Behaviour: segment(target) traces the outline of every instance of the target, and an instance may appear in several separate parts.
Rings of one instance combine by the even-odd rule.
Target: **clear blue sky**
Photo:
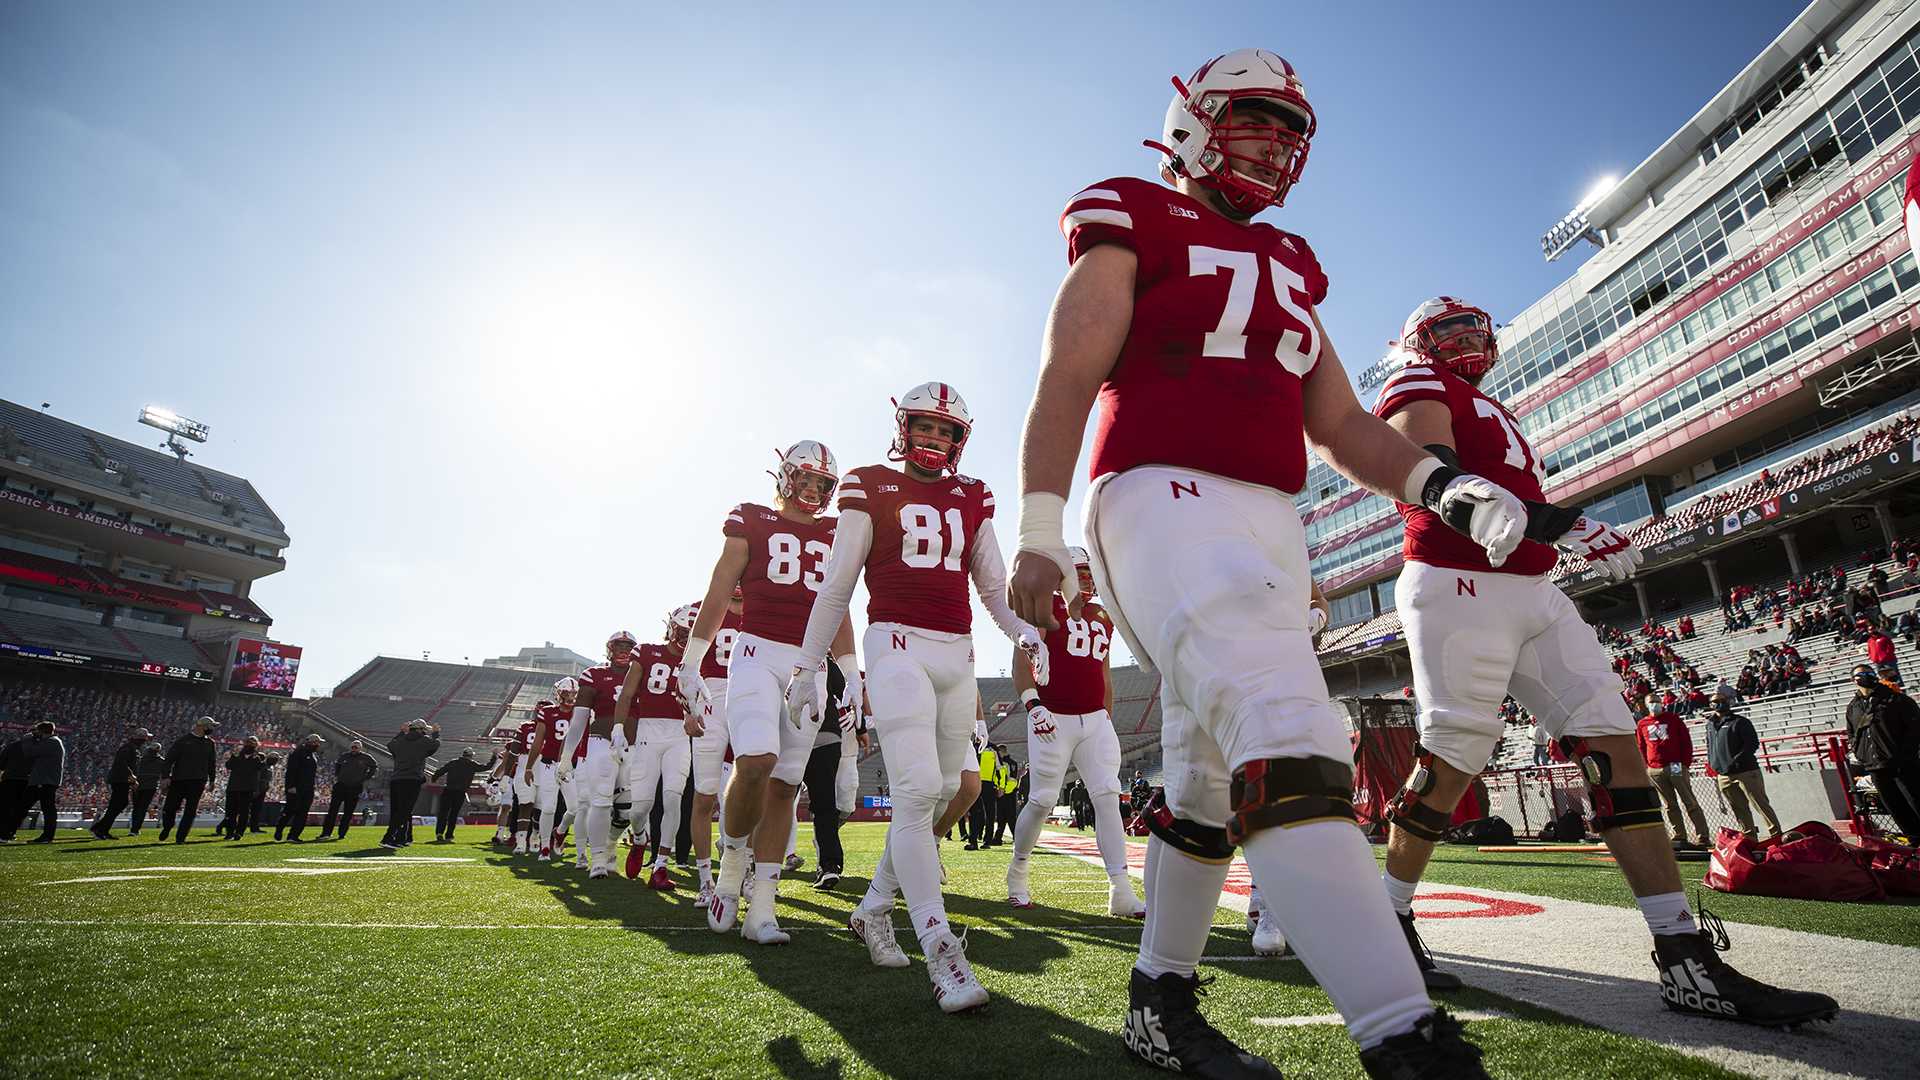
[[[1229,48],[1258,44],[1289,57],[1303,77],[1321,123],[1301,185],[1273,220],[1313,242],[1333,282],[1322,316],[1350,370],[1372,362],[1415,302],[1440,291],[1473,298],[1504,320],[1563,278],[1571,264],[1543,265],[1536,240],[1600,174],[1630,170],[1790,22],[1798,3],[1733,2],[1461,5],[1260,3],[1231,20],[1165,4],[693,5],[677,10],[509,5],[5,4],[0,22],[0,394],[125,438],[142,403],[162,403],[213,425],[198,461],[249,477],[289,526],[289,569],[257,586],[279,638],[309,647],[302,691],[331,686],[375,653],[476,659],[551,639],[592,655],[615,627],[653,637],[667,609],[701,595],[730,504],[767,498],[771,448],[807,436],[827,441],[846,468],[880,460],[890,434],[890,396],[931,377],[958,385],[979,421],[966,469],[1004,493],[1003,541],[1014,534],[1015,449],[1045,310],[1065,266],[1056,218],[1065,197],[1096,179],[1150,171],[1171,77]],[[1005,666],[999,643],[983,643],[982,671]]]

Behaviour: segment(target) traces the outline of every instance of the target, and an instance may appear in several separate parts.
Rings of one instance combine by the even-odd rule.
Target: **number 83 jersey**
[[[994,497],[985,483],[959,474],[926,481],[887,466],[869,466],[849,471],[838,488],[838,507],[842,514],[857,510],[868,515],[872,524],[871,546],[864,569],[869,596],[868,623],[893,623],[940,633],[967,635],[971,630],[970,569],[974,543],[983,524],[994,516]]]
[[[1296,494],[1305,482],[1306,454],[1302,423],[1302,383],[1317,366],[1322,345],[1310,311],[1326,297],[1328,281],[1306,240],[1268,225],[1232,221],[1194,199],[1161,184],[1134,178],[1115,178],[1087,187],[1069,200],[1061,219],[1070,264],[1101,244],[1116,244],[1135,252],[1137,264],[1131,325],[1120,355],[1099,393],[1100,414],[1092,448],[1091,478],[1149,464],[1188,468]]]
[[[1502,486],[1522,500],[1544,501],[1541,463],[1520,431],[1520,424],[1502,405],[1445,368],[1416,360],[1392,375],[1383,386],[1372,412],[1385,420],[1414,402],[1428,400],[1442,403],[1449,409],[1454,443],[1462,468]],[[1559,557],[1553,546],[1526,539],[1497,571],[1490,567],[1485,551],[1470,538],[1447,527],[1430,509],[1395,502],[1405,524],[1403,559],[1449,569],[1524,575],[1547,574]]]
[[[738,632],[794,647],[801,643],[832,545],[836,519],[830,515],[807,521],[794,521],[763,505],[744,503],[734,507],[723,524],[723,535],[746,541],[749,559],[740,579],[743,613]]]

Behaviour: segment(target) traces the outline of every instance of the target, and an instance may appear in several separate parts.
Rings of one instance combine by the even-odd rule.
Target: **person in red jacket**
[[[1687,844],[1704,849],[1709,835],[1702,810],[1691,788],[1689,773],[1693,757],[1692,739],[1683,720],[1659,707],[1650,696],[1642,699],[1643,717],[1637,722],[1637,740],[1650,777],[1661,801],[1670,835],[1676,846]],[[1695,838],[1690,840],[1682,820],[1682,807],[1687,821],[1692,824]]]
[[[1865,643],[1867,660],[1875,666],[1880,677],[1884,679],[1898,678],[1898,672],[1893,639],[1884,631],[1876,628],[1868,636]]]

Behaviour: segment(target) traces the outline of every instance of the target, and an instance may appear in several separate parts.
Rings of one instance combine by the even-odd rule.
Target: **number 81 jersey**
[[[1303,486],[1307,464],[1302,419],[1303,382],[1318,365],[1321,343],[1310,311],[1326,297],[1328,281],[1306,240],[1266,224],[1235,222],[1172,188],[1137,178],[1115,178],[1093,185],[1070,198],[1061,219],[1070,264],[1101,244],[1116,244],[1136,253],[1133,318],[1121,352],[1099,393],[1100,414],[1093,443],[1091,477],[1151,464],[1190,468],[1295,494]]]
[[[1502,405],[1444,367],[1417,361],[1394,373],[1383,386],[1372,412],[1386,420],[1413,402],[1428,400],[1442,402],[1450,411],[1454,444],[1462,468],[1504,487],[1520,499],[1544,502],[1541,463],[1520,431],[1519,423]],[[1485,551],[1470,538],[1446,526],[1431,510],[1395,501],[1405,524],[1403,559],[1449,569],[1528,575],[1544,574],[1552,569],[1559,557],[1553,546],[1526,539],[1497,571],[1490,567]]]
[[[962,635],[970,633],[972,614],[969,579],[973,543],[983,523],[994,517],[994,496],[983,482],[957,474],[928,482],[887,466],[870,466],[849,471],[838,488],[838,507],[843,514],[857,510],[870,516],[873,537],[864,569],[869,596],[868,623],[895,623],[935,632]]]
[[[794,521],[762,505],[747,503],[736,506],[723,524],[723,535],[746,541],[749,559],[741,577],[743,616],[738,630],[766,640],[796,646],[801,643],[831,549],[837,519],[827,516],[807,521]]]

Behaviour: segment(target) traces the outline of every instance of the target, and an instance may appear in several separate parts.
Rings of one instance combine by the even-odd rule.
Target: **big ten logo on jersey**
[[[1205,334],[1200,355],[1215,358],[1248,360],[1248,328],[1259,293],[1269,290],[1278,306],[1299,325],[1297,329],[1284,329],[1277,337],[1271,358],[1294,375],[1304,377],[1316,365],[1320,344],[1310,313],[1293,295],[1308,296],[1307,283],[1301,275],[1270,255],[1263,263],[1257,254],[1202,245],[1189,245],[1189,276],[1230,275],[1224,310],[1215,329]]]
[[[1544,467],[1520,432],[1517,421],[1499,404],[1483,396],[1476,396],[1474,400],[1475,412],[1480,418],[1493,421],[1505,446],[1504,464],[1514,469],[1531,472],[1539,484],[1544,488],[1545,476]]]
[[[730,667],[732,652],[739,631],[734,628],[722,628],[715,633],[709,654],[715,658],[715,662],[723,668]]]
[[[769,561],[766,572],[767,579],[774,584],[790,585],[800,581],[809,590],[817,592],[824,581],[824,566],[831,551],[830,545],[817,539],[802,542],[794,533],[770,533],[767,541]]]
[[[1108,656],[1109,644],[1107,628],[1102,623],[1081,618],[1070,618],[1065,621],[1066,638],[1065,645],[1068,655],[1076,657],[1091,657],[1097,660],[1103,660]]]
[[[904,504],[898,510],[902,532],[902,561],[908,567],[925,569],[938,567],[951,571],[961,571],[965,542],[963,513],[958,507],[950,507],[943,512],[927,504]]]
[[[672,668],[668,664],[661,662],[655,662],[649,668],[646,687],[648,693],[658,695],[667,693],[673,676]]]

